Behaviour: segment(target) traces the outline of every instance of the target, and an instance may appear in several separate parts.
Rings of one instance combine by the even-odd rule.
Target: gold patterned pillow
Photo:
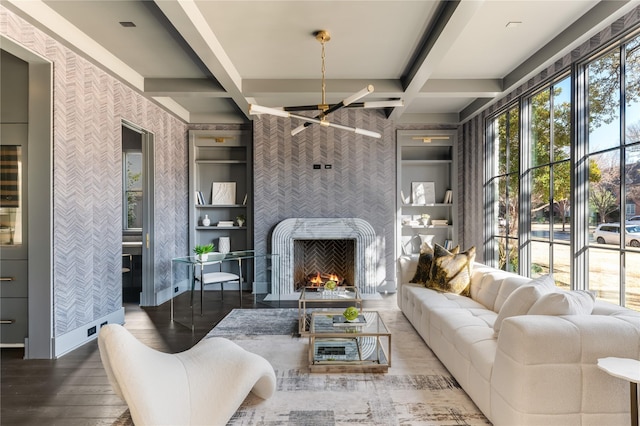
[[[462,253],[457,253],[449,252],[441,247],[437,246],[434,250],[434,256],[431,267],[430,278],[426,286],[435,290],[469,296],[470,292],[469,288],[471,279],[472,266],[475,259],[475,254],[476,250],[474,246]]]
[[[412,283],[427,284],[430,280],[433,261],[437,251],[437,255],[443,255],[443,251],[449,254],[453,253],[457,254],[459,251],[459,247],[456,247],[450,252],[437,244],[434,244],[434,248],[429,247],[431,246],[422,247],[417,266],[416,272],[413,278],[410,282]]]

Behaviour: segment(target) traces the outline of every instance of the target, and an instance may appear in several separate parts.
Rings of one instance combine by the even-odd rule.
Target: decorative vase
[[[204,253],[202,254],[198,254],[198,259],[203,262],[206,262],[208,259],[208,253]]]
[[[209,226],[211,222],[208,216],[209,215],[205,215],[204,219],[202,221],[202,225],[205,226]]]
[[[244,222],[245,221],[241,219],[237,219],[238,226],[241,227],[243,226]]]
[[[230,250],[230,241],[229,237],[220,237],[218,246],[220,252],[225,254],[229,252]]]

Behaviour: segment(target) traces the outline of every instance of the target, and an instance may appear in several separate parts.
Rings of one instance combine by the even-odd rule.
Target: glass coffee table
[[[312,312],[310,321],[308,357],[310,372],[315,373],[358,373],[363,372],[386,373],[391,365],[391,334],[377,311],[362,311],[356,323],[347,322],[340,312]]]
[[[362,301],[358,287],[354,286],[340,286],[334,291],[326,291],[321,287],[303,287],[298,302],[299,326],[299,335],[307,335],[309,331],[310,320],[310,316],[307,312],[307,309],[313,306],[321,308],[336,310],[340,307],[354,306],[362,312]]]

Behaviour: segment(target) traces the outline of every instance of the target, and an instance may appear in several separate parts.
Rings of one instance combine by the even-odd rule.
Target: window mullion
[[[493,221],[496,216],[497,202],[498,204],[497,196],[496,181],[493,176],[497,174],[498,154],[496,139],[496,126],[495,121],[490,121],[491,124],[485,126],[486,132],[485,139],[486,143],[485,150],[485,182],[484,195],[487,208],[484,217],[484,236],[493,236],[490,238],[485,238],[485,245],[484,249],[485,257],[485,263],[496,268],[498,264],[498,251],[493,234],[494,226]]]
[[[519,179],[519,214],[518,212],[519,220],[518,232],[519,242],[519,274],[525,276],[530,276],[531,266],[531,200],[532,188],[531,157],[531,139],[530,135],[531,127],[531,101],[521,98],[519,106],[520,113],[519,117],[520,127],[519,126],[520,148]]]
[[[589,221],[588,191],[589,171],[588,138],[587,70],[585,65],[573,65],[572,70],[571,119],[571,138],[573,149],[570,150],[571,174],[571,192],[572,198],[571,231],[570,243],[572,256],[571,261],[571,289],[586,289],[588,281]]]

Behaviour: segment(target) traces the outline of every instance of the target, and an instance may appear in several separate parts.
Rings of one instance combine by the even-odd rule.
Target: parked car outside
[[[599,224],[594,232],[594,237],[597,243],[602,244],[620,244],[620,223],[602,223],[604,224]],[[627,223],[625,226],[625,244],[634,247],[640,247],[640,224]]]
[[[629,222],[635,222],[640,223],[640,215],[636,215],[626,220]]]

